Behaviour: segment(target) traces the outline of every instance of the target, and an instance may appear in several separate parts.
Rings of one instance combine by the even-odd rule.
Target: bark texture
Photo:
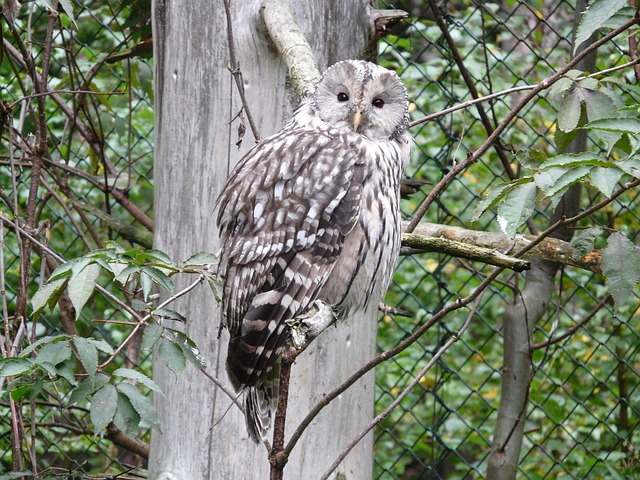
[[[156,89],[155,176],[155,245],[179,261],[198,251],[216,252],[219,245],[213,214],[214,203],[233,165],[253,146],[254,140],[248,126],[240,148],[236,147],[241,105],[234,81],[226,66],[230,64],[225,13],[222,1],[195,0],[188,2],[156,0],[154,4],[154,44]],[[155,397],[163,432],[152,432],[150,477],[183,480],[216,479],[268,479],[269,469],[265,447],[254,445],[247,435],[242,414],[219,389],[197,370],[189,366],[179,380],[156,359],[153,376],[166,393]],[[287,71],[262,22],[259,0],[231,2],[237,58],[243,77],[247,100],[262,138],[279,130],[299,101],[288,85]],[[373,311],[326,330],[294,364],[287,428],[289,434],[313,405],[358,366],[374,356],[377,314]],[[374,379],[372,373],[334,402],[317,418],[298,444],[285,470],[285,479],[316,478],[328,467],[345,445],[373,416]],[[366,0],[343,2],[338,0],[305,2],[295,0],[292,8],[314,51],[321,70],[338,60],[360,57],[373,33]],[[228,384],[225,369],[227,334],[217,341],[219,311],[210,292],[204,287],[175,307],[189,319],[186,329],[203,352],[209,371]],[[372,439],[370,435],[343,463],[336,473],[342,479],[372,478]]]

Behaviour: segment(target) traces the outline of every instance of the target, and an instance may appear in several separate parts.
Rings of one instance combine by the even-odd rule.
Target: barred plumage
[[[256,442],[268,430],[277,387],[277,362],[291,335],[287,322],[307,315],[316,299],[330,306],[339,318],[380,300],[390,281],[400,244],[399,187],[409,155],[407,100],[406,90],[395,73],[368,62],[347,60],[336,64],[325,72],[312,96],[303,100],[290,122],[278,133],[261,141],[236,165],[217,203],[222,246],[219,272],[224,281],[222,315],[230,334],[227,369],[236,388],[245,390],[245,407],[249,434]]]

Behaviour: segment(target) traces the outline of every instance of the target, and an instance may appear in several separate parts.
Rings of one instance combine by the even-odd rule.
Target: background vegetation
[[[156,418],[148,394],[157,388],[150,378],[149,351],[154,347],[176,374],[199,359],[192,343],[154,323],[163,317],[180,318],[178,312],[153,304],[152,286],[174,293],[170,276],[179,270],[194,273],[195,283],[208,279],[209,256],[172,260],[149,248],[152,217],[153,108],[150,1],[96,1],[78,4],[67,2],[5,2],[2,21],[0,183],[1,187],[3,336],[0,372],[0,469],[9,479],[26,470],[37,476],[138,474],[148,452],[146,437]],[[638,110],[637,64],[578,82],[583,74],[573,73],[528,104],[501,135],[499,145],[456,176],[427,212],[427,222],[498,232],[497,214],[507,221],[509,233],[543,232],[564,191],[576,182],[583,181],[582,211],[594,206],[593,213],[578,222],[584,254],[594,246],[622,261],[615,273],[569,267],[561,269],[549,307],[530,338],[535,348],[518,478],[637,478],[640,474],[638,463],[639,304],[632,274],[638,254],[636,245],[640,211],[635,160]],[[447,2],[434,11],[427,2],[402,2],[396,6],[410,13],[380,44],[380,63],[397,71],[409,89],[413,120],[492,92],[537,84],[566,65],[572,57],[573,2],[523,2],[507,0],[493,3]],[[502,273],[482,296],[469,327],[376,430],[376,479],[483,478],[486,474],[503,382],[503,317],[506,305],[518,302],[523,283],[520,273]],[[386,304],[410,313],[406,316],[382,313],[379,327],[380,350],[393,348],[443,307],[474,292],[494,267],[438,253],[403,256]],[[475,152],[527,91],[508,94],[484,105],[485,119],[474,106],[413,127],[415,144],[409,178],[435,183]],[[377,409],[383,411],[467,320],[469,310],[450,313],[414,345],[377,367]],[[633,29],[598,49],[594,71],[608,70],[638,58]],[[590,133],[586,156],[554,159],[587,123]],[[602,26],[605,33],[633,17],[635,9],[621,9],[611,1],[601,3],[618,13]],[[407,218],[413,216],[431,189],[427,184],[402,205]],[[51,277],[44,293],[35,293],[63,260],[78,258]],[[548,186],[540,176],[545,172],[555,180]],[[594,209],[615,194],[614,200]]]

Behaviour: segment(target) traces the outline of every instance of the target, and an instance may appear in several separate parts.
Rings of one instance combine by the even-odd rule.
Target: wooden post
[[[241,147],[237,148],[240,100],[230,72],[225,13],[222,1],[196,0],[185,2],[158,0],[154,2],[154,35],[156,124],[155,137],[155,245],[179,261],[198,251],[217,252],[219,245],[213,214],[214,203],[233,165],[254,145],[254,139],[248,126]],[[182,480],[217,479],[267,479],[269,468],[266,449],[249,441],[241,412],[202,373],[189,366],[177,383],[174,375],[156,360],[154,364],[154,378],[166,393],[155,397],[163,432],[152,432],[149,477]],[[287,84],[287,73],[262,24],[259,0],[231,2],[237,56],[244,79],[248,103],[263,138],[279,130],[299,102]],[[375,353],[376,313],[372,311],[365,316],[353,318],[323,333],[293,365],[287,435],[316,402]],[[320,414],[298,444],[285,470],[285,479],[319,478],[347,443],[373,416],[374,379],[371,373]],[[297,0],[292,3],[301,28],[306,33],[322,70],[338,60],[361,57],[373,34],[366,0],[343,2],[339,0],[304,2]],[[219,311],[210,292],[204,286],[175,306],[189,320],[185,330],[200,348],[210,371],[228,384],[224,367],[227,337],[217,338]],[[371,435],[349,455],[338,471],[346,479],[372,478],[372,440]]]

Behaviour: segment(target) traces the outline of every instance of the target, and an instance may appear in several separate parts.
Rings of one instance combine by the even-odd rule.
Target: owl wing
[[[232,173],[218,201],[218,223],[223,241],[221,272],[225,280],[223,294],[223,317],[231,335],[228,362],[229,369],[240,384],[253,385],[273,366],[287,338],[284,321],[305,313],[323,286],[342,250],[344,238],[354,227],[359,216],[361,194],[366,169],[362,155],[351,144],[348,135],[336,130],[327,131],[293,128],[284,130],[259,144],[243,158]]]

